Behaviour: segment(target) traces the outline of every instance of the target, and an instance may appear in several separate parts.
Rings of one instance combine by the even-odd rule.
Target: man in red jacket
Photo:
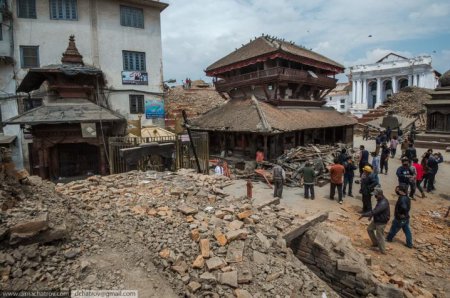
[[[424,171],[423,167],[419,162],[417,157],[415,157],[414,159],[413,157],[413,162],[412,166],[416,169],[416,179],[415,184],[416,182],[416,187],[411,188],[410,197],[413,198],[414,198],[415,190],[417,189],[421,192],[422,198],[425,198],[425,194],[421,184],[423,180],[424,175]]]
[[[333,165],[331,166],[330,171],[330,199],[334,201],[334,197],[336,188],[337,188],[338,194],[339,203],[342,204],[343,202],[343,179],[345,171],[345,169],[343,165],[338,162],[340,161],[336,158]]]

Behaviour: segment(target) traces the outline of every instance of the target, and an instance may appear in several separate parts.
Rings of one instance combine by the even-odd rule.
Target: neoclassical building
[[[368,112],[369,109],[373,109],[380,105],[387,99],[400,90],[405,87],[410,86],[432,89],[436,88],[440,74],[432,68],[432,58],[429,56],[420,56],[412,58],[407,58],[394,53],[390,53],[375,63],[363,65],[358,65],[350,67],[349,81],[352,83],[352,92],[351,97],[352,105],[351,112],[356,115],[360,116]]]

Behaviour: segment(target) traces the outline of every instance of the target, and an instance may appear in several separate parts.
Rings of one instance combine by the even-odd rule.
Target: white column
[[[362,94],[361,90],[362,84],[361,80],[358,80],[357,82],[357,86],[356,101],[357,99],[358,103],[361,103],[362,98],[361,95]]]
[[[394,75],[392,78],[392,89],[393,95],[395,92],[396,94],[398,90],[396,89],[398,89],[397,84],[397,79]]]
[[[356,103],[356,84],[354,80],[352,80],[352,105]]]
[[[368,94],[367,89],[367,80],[365,79],[363,80],[362,93],[362,103],[365,107],[367,109],[368,107],[367,92]]]
[[[408,75],[408,86],[411,86],[412,84],[412,75]]]
[[[382,98],[381,89],[382,91],[381,86],[382,88],[381,83],[381,78],[377,78],[377,82],[376,99],[376,103],[375,107],[377,107],[382,104],[382,103],[381,96]]]
[[[413,81],[412,86],[417,86],[417,77],[414,73],[413,77]]]

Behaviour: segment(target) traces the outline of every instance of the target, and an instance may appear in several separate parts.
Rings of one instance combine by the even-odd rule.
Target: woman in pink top
[[[419,189],[420,193],[421,191],[422,198],[425,198],[425,194],[421,184],[423,180],[424,172],[423,166],[418,162],[418,158],[413,158],[413,162],[412,166],[416,169],[416,188],[412,191],[411,198],[413,198],[415,191],[415,189]]]

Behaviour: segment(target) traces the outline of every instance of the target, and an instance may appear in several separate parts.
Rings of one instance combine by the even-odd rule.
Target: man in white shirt
[[[224,174],[224,170],[221,164],[221,162],[218,162],[215,168],[215,175],[222,175]]]

